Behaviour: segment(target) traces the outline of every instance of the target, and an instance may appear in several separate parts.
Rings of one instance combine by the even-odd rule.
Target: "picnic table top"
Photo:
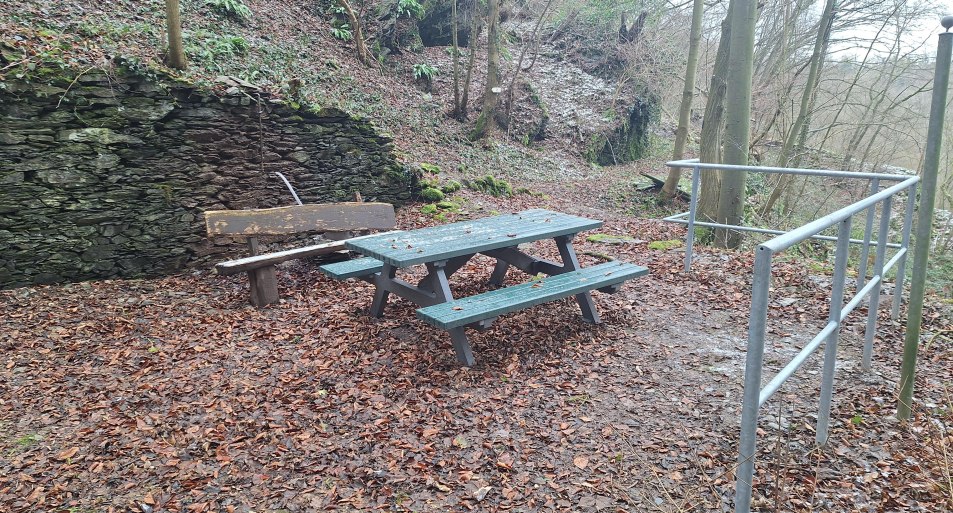
[[[533,209],[520,212],[401,232],[376,235],[346,241],[347,248],[399,268],[497,249],[516,246],[521,243],[573,234],[583,231],[601,227],[604,222],[542,209]]]

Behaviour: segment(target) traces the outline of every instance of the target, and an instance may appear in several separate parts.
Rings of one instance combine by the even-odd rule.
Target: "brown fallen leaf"
[[[588,465],[590,459],[586,456],[579,455],[573,458],[573,465],[580,469],[585,469]]]
[[[57,459],[62,460],[67,460],[71,458],[76,455],[79,451],[79,447],[72,447],[72,448],[64,450],[57,454]]]

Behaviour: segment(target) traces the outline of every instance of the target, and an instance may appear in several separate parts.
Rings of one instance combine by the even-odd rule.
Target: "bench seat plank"
[[[294,259],[301,259],[313,256],[328,254],[345,249],[345,241],[335,241],[270,253],[253,256],[217,263],[214,268],[218,274],[229,275],[275,264]]]
[[[354,277],[359,277],[366,276],[380,272],[383,267],[383,263],[376,259],[368,257],[359,258],[326,264],[319,266],[319,270],[333,279],[342,280]]]
[[[649,269],[626,262],[612,261],[609,262],[519,285],[502,288],[477,295],[418,309],[417,316],[431,325],[448,330],[515,311],[580,293],[619,284],[627,280],[647,274]]]

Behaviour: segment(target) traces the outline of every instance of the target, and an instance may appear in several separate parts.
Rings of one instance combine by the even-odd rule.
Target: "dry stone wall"
[[[271,100],[252,89],[233,87],[219,95],[171,80],[89,72],[72,81],[46,85],[7,82],[0,92],[0,287],[105,278],[161,275],[237,252],[236,245],[215,245],[205,237],[203,210],[261,208],[293,204],[292,196],[274,172],[285,173],[305,203],[342,201],[359,191],[365,199],[400,204],[410,199],[413,178],[395,161],[391,140],[377,133],[369,124],[336,110],[314,110]]]

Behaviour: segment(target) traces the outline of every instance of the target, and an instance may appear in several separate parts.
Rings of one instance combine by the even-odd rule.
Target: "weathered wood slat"
[[[580,293],[622,283],[627,280],[648,274],[648,270],[644,267],[625,262],[614,261],[515,286],[507,287],[477,295],[418,309],[417,316],[428,323],[442,329],[452,329],[479,321]]]
[[[312,256],[327,254],[345,249],[345,241],[333,241],[329,242],[272,253],[253,256],[219,263],[215,265],[215,269],[218,274],[229,275],[258,268],[277,264],[288,260],[306,258]]]
[[[398,235],[379,235],[348,241],[346,247],[400,268],[416,264],[434,261],[435,257],[448,258],[512,246],[540,239],[540,234],[545,234],[547,238],[573,234],[602,226],[603,222],[540,209],[535,209],[522,212],[416,230]]]
[[[319,270],[330,277],[335,279],[342,280],[354,277],[358,277],[367,276],[381,271],[383,267],[383,263],[376,259],[368,257],[360,258],[326,264],[319,266]]]
[[[385,203],[342,202],[330,204],[309,204],[265,209],[205,211],[207,231],[209,235],[280,235],[314,231],[338,231],[383,230],[393,229],[396,224],[395,212],[392,205]]]

